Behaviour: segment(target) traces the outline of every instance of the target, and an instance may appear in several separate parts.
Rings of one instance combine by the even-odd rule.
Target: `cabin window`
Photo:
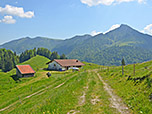
[[[56,64],[54,64],[54,67],[56,67]]]

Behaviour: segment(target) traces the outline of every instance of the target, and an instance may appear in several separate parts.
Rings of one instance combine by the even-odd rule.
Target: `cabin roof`
[[[20,72],[22,74],[31,74],[35,73],[35,72],[30,65],[16,65],[16,67]]]
[[[54,59],[54,60],[47,63],[48,64],[54,61],[58,63],[59,64],[64,67],[75,66],[82,66],[86,64],[84,64],[78,60],[76,59]]]

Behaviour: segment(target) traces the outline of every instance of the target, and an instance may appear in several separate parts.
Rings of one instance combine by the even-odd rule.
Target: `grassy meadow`
[[[131,65],[124,66],[124,75],[122,75],[122,67],[109,67],[109,70],[102,70],[102,68],[99,72],[100,74],[107,83],[114,89],[114,93],[115,93],[122,98],[125,104],[136,114],[151,114],[152,112],[152,73],[152,61],[150,61],[148,62],[135,64],[135,67],[134,66],[133,64]],[[135,68],[135,72],[134,69],[134,67]]]
[[[108,85],[109,84],[113,89],[115,94],[121,97],[122,101],[130,108],[131,112],[136,114],[140,113],[147,114],[152,114],[152,108],[151,110],[152,105],[150,97],[152,90],[151,86],[152,78],[151,72],[152,70],[152,62],[148,62],[140,64],[135,65],[136,70],[135,71],[135,75],[133,75],[133,65],[128,65],[124,67],[124,74],[122,77],[121,67],[117,67],[113,66],[109,67],[84,62],[86,65],[78,71],[72,73],[72,70],[61,72],[53,71],[49,71],[53,75],[48,78],[46,74],[48,72],[42,68],[47,68],[46,64],[49,60],[44,57],[40,56],[37,56],[21,64],[30,64],[36,72],[35,77],[23,78],[15,78],[16,71],[14,68],[11,72],[4,73],[0,71],[0,110],[6,107],[8,107],[6,110],[0,111],[0,114],[75,114],[120,114],[115,108],[111,106],[110,96],[104,88],[103,83],[98,79],[97,73],[99,73]]]

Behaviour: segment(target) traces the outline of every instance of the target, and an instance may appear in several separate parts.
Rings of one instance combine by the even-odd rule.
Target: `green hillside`
[[[123,99],[124,99],[125,104],[127,104],[130,109],[132,109],[135,114],[151,114],[152,112],[152,108],[151,110],[152,104],[152,61],[147,62],[138,64],[135,65],[135,76],[134,73],[134,66],[133,64],[125,66],[124,69],[124,74],[122,77],[122,68],[120,67],[111,67],[110,66],[109,71],[101,70],[100,73],[101,75],[108,84],[114,89],[114,93],[116,93]]]
[[[113,67],[102,66],[90,63],[84,62],[86,64],[83,68],[76,72],[68,71],[62,72],[50,71],[52,75],[49,79],[46,75],[47,71],[40,69],[47,66],[44,64],[39,64],[39,62],[46,62],[49,60],[44,57],[36,56],[23,64],[30,64],[35,70],[38,66],[39,69],[36,73],[35,77],[24,78],[16,79],[12,78],[15,76],[15,68],[11,71],[6,73],[0,72],[0,113],[5,114],[44,114],[70,114],[74,113],[83,114],[95,114],[100,113],[111,114],[128,113],[140,114],[138,113],[148,114],[152,113],[152,77],[152,61],[135,65],[135,75],[133,75],[133,65],[128,65],[124,67],[124,76],[121,75],[121,67],[111,66]]]
[[[80,60],[85,60],[85,61],[94,63],[99,64],[111,66],[112,65],[121,65],[121,61],[123,57],[124,58],[127,64],[136,63],[142,63],[144,61],[148,61],[152,59],[152,51],[144,49],[139,47],[127,46],[114,46],[107,48],[103,50],[99,50],[95,52],[89,51],[91,50],[86,49],[76,50],[70,53],[69,57],[72,58],[76,58]],[[86,53],[84,53],[84,50],[85,50]]]
[[[110,103],[108,100],[109,96],[103,88],[103,86],[95,75],[92,70],[95,68],[99,68],[99,66],[94,64],[88,64],[79,72],[66,71],[64,72],[50,71],[52,75],[49,79],[46,75],[47,71],[41,70],[37,72],[35,77],[23,78],[21,78],[15,81],[9,76],[14,76],[15,74],[15,70],[13,70],[7,73],[1,73],[0,80],[1,87],[0,90],[0,113],[5,114],[13,114],[11,113],[21,114],[34,113],[39,114],[46,113],[51,114],[70,113],[74,111],[84,113],[84,112],[89,113],[97,113],[102,111],[103,112],[111,113],[113,112],[118,113],[118,112],[115,108],[109,107]],[[37,57],[30,60],[30,63],[35,61],[34,59],[40,58],[42,59],[42,57]],[[94,99],[98,100],[94,103],[89,102]],[[29,63],[29,61],[28,61],[24,63]],[[40,61],[44,61],[45,60],[40,60]],[[32,66],[36,66],[38,65],[34,65]]]
[[[29,64],[35,71],[40,69],[47,68],[47,67],[46,63],[50,61],[49,59],[43,56],[42,56],[36,55],[38,56],[33,57],[29,60],[19,64],[20,65],[22,65]]]
[[[20,79],[16,78],[16,72],[15,68],[9,72],[5,73],[0,71],[0,97],[2,96],[6,98],[7,98],[11,97],[8,95],[10,91],[11,92],[14,88],[16,89],[20,87],[20,85],[22,85],[23,83],[23,85],[30,80],[32,80],[36,81],[35,78],[35,77],[26,78],[22,78]],[[40,56],[36,55],[38,56],[34,57],[31,59],[21,64],[27,64],[31,65],[34,70],[37,71],[39,70],[40,73],[42,68],[47,68],[46,63],[47,62],[50,60],[42,56]],[[7,99],[4,99],[5,103],[6,102],[5,100]],[[6,97],[7,94],[8,96]]]

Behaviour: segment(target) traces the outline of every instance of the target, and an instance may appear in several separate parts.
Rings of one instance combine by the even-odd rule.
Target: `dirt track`
[[[99,73],[96,72],[98,77],[99,77],[100,81],[104,84],[104,88],[108,93],[111,97],[110,99],[112,107],[117,109],[121,114],[130,114],[129,108],[121,101],[121,98],[120,98],[116,95],[113,93],[113,89],[106,83],[105,82],[102,78]]]

